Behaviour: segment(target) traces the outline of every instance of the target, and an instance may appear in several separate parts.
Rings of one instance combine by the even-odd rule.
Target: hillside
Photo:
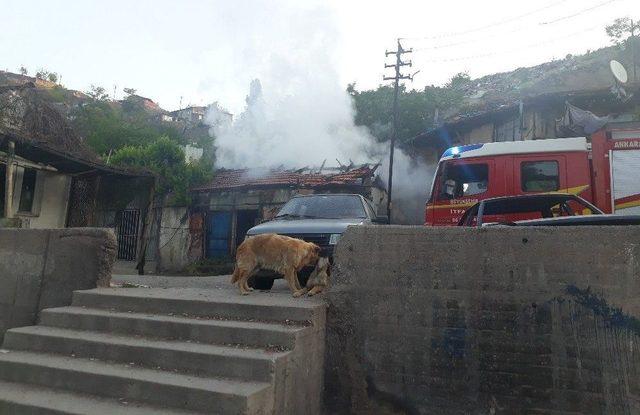
[[[629,52],[617,46],[611,46],[592,51],[582,55],[568,55],[563,59],[547,62],[531,67],[524,67],[508,72],[493,74],[471,80],[461,87],[464,97],[461,103],[444,114],[445,120],[455,117],[463,117],[468,114],[510,104],[524,98],[545,94],[563,92],[601,90],[613,86],[614,80],[609,68],[609,62],[614,59],[619,61],[627,68],[632,68],[632,61]]]

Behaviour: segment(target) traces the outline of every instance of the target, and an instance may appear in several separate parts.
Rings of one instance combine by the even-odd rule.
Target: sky
[[[396,38],[402,38],[403,47],[415,49],[407,58],[414,62],[407,72],[420,71],[408,87],[422,88],[426,85],[441,85],[457,72],[467,72],[474,77],[536,64],[610,45],[603,27],[617,17],[630,16],[640,19],[640,2],[636,0],[542,0],[529,2],[508,0],[409,1],[343,0],[252,0],[110,1],[72,0],[22,1],[0,0],[0,6],[5,16],[0,44],[0,69],[17,72],[23,64],[32,75],[39,67],[59,73],[65,87],[85,91],[93,84],[103,87],[120,99],[126,86],[172,110],[189,105],[205,105],[215,101],[235,114],[243,110],[251,81],[267,76],[274,82],[295,73],[304,72],[307,78],[334,76],[343,87],[354,81],[358,89],[376,88],[385,73],[385,50],[395,49]]]

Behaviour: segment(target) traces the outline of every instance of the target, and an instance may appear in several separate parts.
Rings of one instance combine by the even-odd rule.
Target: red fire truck
[[[430,197],[426,205],[426,225],[443,226],[455,226],[466,209],[482,199],[500,196],[558,192],[575,194],[591,202],[607,213],[640,214],[640,123],[610,124],[587,138],[567,138],[476,144],[449,148],[442,155],[433,182]]]

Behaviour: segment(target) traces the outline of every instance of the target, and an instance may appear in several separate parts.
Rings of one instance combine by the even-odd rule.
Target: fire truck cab
[[[606,213],[640,214],[640,125],[628,125],[620,127],[606,127],[590,136],[591,143],[584,137],[475,144],[450,148],[442,154],[433,182],[430,197],[427,201],[425,219],[426,225],[443,226],[455,226],[466,209],[480,200],[500,196],[558,192],[577,195],[593,203]]]

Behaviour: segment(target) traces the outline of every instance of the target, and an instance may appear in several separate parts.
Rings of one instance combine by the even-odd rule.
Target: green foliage
[[[137,90],[133,88],[123,88],[123,92],[128,95],[132,95],[136,94]]]
[[[85,104],[76,113],[74,119],[74,125],[86,138],[89,145],[98,153],[106,156],[111,152],[126,146],[141,146],[151,144],[161,136],[165,136],[175,142],[181,142],[180,134],[175,128],[159,123],[152,123],[149,119],[149,115],[136,112],[130,113],[126,112],[125,108],[108,101],[94,101]]]
[[[626,41],[630,37],[636,35],[637,37],[637,32],[640,31],[640,24],[636,19],[635,23],[631,18],[627,17],[618,18],[613,21],[613,23],[605,27],[605,31],[612,41],[616,44],[620,44]]]
[[[56,86],[46,91],[48,94],[48,98],[53,102],[65,102],[67,99],[67,90],[64,88],[58,85],[56,85]]]
[[[398,138],[403,142],[433,127],[436,108],[441,112],[461,104],[464,93],[463,88],[471,81],[467,73],[458,73],[443,87],[428,86],[421,90],[408,90],[401,85],[398,100]],[[381,142],[390,139],[392,125],[393,87],[382,85],[374,90],[357,91],[355,84],[350,84],[347,88],[347,92],[351,95],[354,101],[356,113],[355,121],[357,125],[367,126],[374,136]]]
[[[105,88],[91,84],[90,87],[89,91],[84,92],[89,96],[95,100],[102,101],[106,101],[109,97],[108,93],[106,92]]]
[[[189,203],[188,189],[201,183],[211,177],[213,170],[213,165],[204,158],[198,161],[186,163],[184,152],[181,146],[167,136],[163,136],[151,143],[137,146],[127,145],[117,150],[111,157],[111,163],[122,166],[144,168],[152,171],[158,175],[159,183],[157,191],[161,194],[172,194],[172,202],[180,204]]]

